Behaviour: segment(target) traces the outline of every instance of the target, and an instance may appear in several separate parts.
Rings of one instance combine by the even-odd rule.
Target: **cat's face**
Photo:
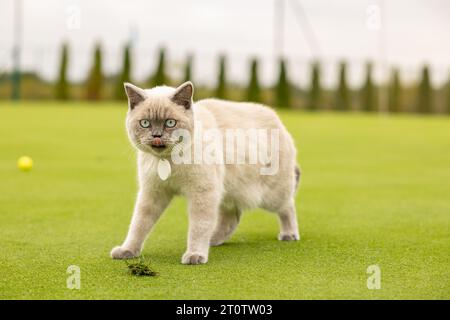
[[[159,157],[166,157],[170,156],[173,147],[180,142],[174,133],[177,129],[183,129],[192,132],[193,128],[193,118],[192,105],[193,85],[189,81],[176,88],[164,87],[157,87],[150,90],[144,90],[128,83],[125,84],[125,88],[129,101],[129,110],[127,115],[126,124],[128,135],[132,144],[141,151],[154,154]]]

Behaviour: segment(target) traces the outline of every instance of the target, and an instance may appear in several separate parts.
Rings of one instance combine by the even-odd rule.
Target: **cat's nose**
[[[162,140],[160,139],[162,138],[156,137],[155,137],[152,142],[152,145],[158,146],[162,146],[163,144]]]
[[[160,138],[163,136],[160,134],[152,134],[152,137],[155,138]]]

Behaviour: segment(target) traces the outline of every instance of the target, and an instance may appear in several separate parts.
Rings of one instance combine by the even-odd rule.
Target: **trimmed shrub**
[[[158,58],[158,62],[157,67],[154,74],[153,75],[150,79],[149,83],[151,87],[164,85],[168,85],[169,83],[168,78],[166,72],[166,50],[162,47],[159,51]]]
[[[283,59],[279,59],[279,75],[277,84],[275,90],[275,95],[276,103],[277,107],[284,108],[291,108],[291,89],[287,74],[286,65],[286,61]]]
[[[67,79],[68,60],[69,56],[68,50],[69,50],[68,46],[65,42],[62,46],[61,50],[61,54],[59,70],[58,78],[55,89],[55,93],[56,99],[63,100],[68,100],[69,98],[69,87]]]
[[[402,92],[400,76],[399,71],[398,69],[394,69],[392,72],[391,78],[389,86],[389,99],[388,104],[389,112],[396,113],[401,112],[403,111],[402,102]]]
[[[118,100],[124,100],[126,99],[126,95],[124,89],[123,83],[126,82],[131,82],[131,52],[130,54],[131,49],[129,45],[128,45],[124,47],[123,58],[122,68],[120,74],[118,75],[116,84],[114,92],[114,98]]]
[[[444,112],[448,114],[450,114],[450,79],[449,79],[446,85],[446,98]]]
[[[309,93],[307,108],[309,110],[317,110],[322,108],[322,91],[320,81],[320,65],[318,62],[314,62],[311,66],[311,77]]]
[[[97,44],[94,51],[94,55],[93,64],[90,71],[87,81],[86,88],[86,95],[87,99],[92,100],[99,100],[102,95],[103,80],[102,67],[102,52],[100,44]]]
[[[350,97],[350,93],[347,82],[347,65],[345,62],[341,62],[339,68],[339,83],[336,92],[335,110],[343,111],[344,110],[350,110],[351,108]]]
[[[187,60],[184,69],[184,78],[183,82],[189,81],[193,81],[192,76],[192,70],[193,58],[190,54],[187,58]]]
[[[222,55],[219,59],[219,71],[218,75],[217,86],[215,92],[215,96],[220,99],[226,99],[227,95],[226,71],[226,57]]]
[[[258,73],[258,61],[255,57],[251,62],[250,73],[250,78],[247,90],[246,100],[249,101],[259,103],[262,101],[261,98],[261,90],[259,82]]]
[[[378,111],[378,91],[376,87],[373,82],[373,65],[369,62],[366,66],[366,79],[361,91],[361,109],[370,112],[374,112]]]
[[[433,90],[430,81],[430,72],[428,66],[423,66],[421,74],[421,79],[418,90],[417,111],[420,113],[431,113],[434,111],[433,104]]]

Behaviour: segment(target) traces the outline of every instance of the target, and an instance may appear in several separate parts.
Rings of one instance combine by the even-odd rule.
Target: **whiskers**
[[[143,143],[140,141],[135,141],[135,146],[142,151],[143,151],[147,152],[151,150],[151,148],[147,143]]]
[[[134,160],[136,157],[136,150],[134,146],[130,144],[128,144],[127,148],[122,150],[122,154],[126,156],[127,160]]]
[[[128,147],[123,151],[126,155],[128,160],[136,160],[136,151],[138,150],[145,153],[150,154],[159,158],[166,158],[171,157],[174,152],[178,155],[182,155],[183,151],[186,147],[186,144],[175,138],[170,137],[163,140],[165,147],[166,148],[154,149],[151,146],[151,139],[147,138],[138,139],[132,141]]]
[[[134,142],[129,144],[127,148],[123,150],[123,154],[125,154],[127,158],[127,160],[135,160],[136,158],[136,149],[143,151],[148,152],[149,147],[142,143],[138,141],[134,141]]]

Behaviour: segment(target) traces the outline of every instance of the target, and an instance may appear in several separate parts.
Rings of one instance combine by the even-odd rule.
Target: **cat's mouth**
[[[150,145],[153,149],[157,149],[160,150],[166,148],[166,145],[161,138],[158,137],[150,141]]]
[[[172,145],[170,141],[165,141],[160,138],[154,138],[156,139],[151,139],[144,141],[141,142],[140,145],[143,149],[142,148],[143,151],[157,154],[161,154],[165,153],[172,148]]]
[[[157,144],[159,145],[154,144],[150,144],[150,146],[154,149],[162,149],[166,148],[166,145],[164,144]]]
[[[158,152],[160,152],[164,150],[167,146],[163,141],[159,140],[160,141],[151,141],[150,143],[150,147],[154,150]]]

